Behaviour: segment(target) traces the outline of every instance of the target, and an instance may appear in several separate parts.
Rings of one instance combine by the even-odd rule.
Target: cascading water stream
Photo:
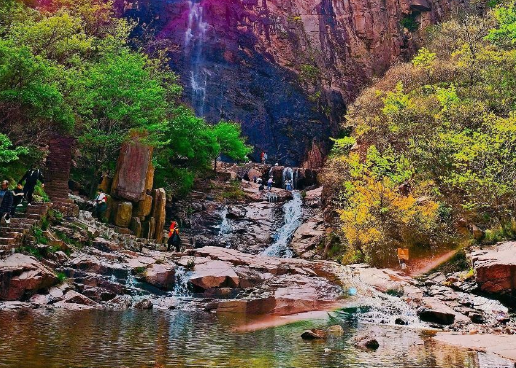
[[[226,248],[230,248],[231,247],[231,243],[229,239],[232,234],[233,230],[231,222],[227,217],[228,213],[228,208],[226,205],[221,212],[222,221],[219,227],[219,230],[218,234],[221,239],[222,242],[226,242]]]
[[[184,298],[191,297],[192,294],[189,288],[188,284],[190,277],[191,272],[186,269],[186,268],[182,266],[178,266],[175,271],[175,282],[174,289],[172,295],[179,298]]]
[[[208,76],[208,72],[204,66],[204,47],[206,32],[208,28],[208,24],[204,19],[204,10],[200,1],[192,0],[189,1],[188,24],[185,33],[185,46],[186,60],[189,60],[190,66],[190,81],[192,105],[195,111],[198,116],[204,116],[204,110]]]
[[[289,244],[293,235],[302,222],[302,217],[303,213],[302,204],[303,204],[300,192],[293,192],[293,196],[294,198],[283,206],[284,216],[284,224],[278,231],[275,236],[275,240],[273,244],[263,251],[263,255],[267,256],[285,258],[292,258],[294,252],[290,249]]]
[[[286,183],[287,181],[291,181],[293,185],[293,182],[294,176],[292,168],[288,167],[284,169],[282,175],[282,187],[284,188],[286,187]]]
[[[229,207],[225,206],[221,213],[222,221],[219,230],[219,236],[223,236],[228,235],[232,233],[232,227],[231,222],[227,217],[228,212],[228,208]]]

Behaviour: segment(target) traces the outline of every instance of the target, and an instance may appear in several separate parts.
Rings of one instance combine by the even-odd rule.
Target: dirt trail
[[[409,262],[408,269],[408,274],[413,277],[417,277],[429,272],[433,269],[445,262],[451,259],[459,250],[452,250],[441,254],[430,257],[414,259]]]

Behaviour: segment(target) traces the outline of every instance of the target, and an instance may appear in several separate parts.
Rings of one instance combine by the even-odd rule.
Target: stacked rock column
[[[49,140],[49,153],[47,158],[46,167],[44,171],[45,175],[45,191],[53,204],[53,207],[61,212],[66,216],[77,216],[79,211],[78,206],[73,203],[68,197],[69,189],[68,184],[72,161],[72,150],[75,140],[71,137],[56,135]]]
[[[118,228],[118,232],[130,232],[136,236],[156,240],[160,243],[163,239],[163,231],[165,223],[165,214],[166,194],[164,189],[157,189],[153,190],[154,168],[152,164],[152,148],[140,142],[140,137],[136,136],[123,144],[121,148],[116,170],[111,187],[111,196],[109,210],[111,220]]]

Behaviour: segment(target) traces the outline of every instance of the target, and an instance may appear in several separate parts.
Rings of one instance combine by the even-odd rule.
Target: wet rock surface
[[[300,196],[278,188],[273,189],[279,200],[270,203],[254,183],[242,182],[238,198],[219,198],[220,194],[228,191],[235,185],[230,182],[215,191],[207,193],[193,193],[189,203],[177,203],[175,210],[184,210],[189,216],[177,216],[184,219],[181,230],[184,252],[165,252],[166,245],[117,232],[115,228],[100,224],[82,211],[79,219],[67,219],[49,229],[65,235],[74,242],[55,253],[48,247],[36,247],[46,255],[39,261],[33,257],[16,254],[0,261],[1,293],[8,302],[0,303],[0,308],[57,308],[77,310],[88,309],[177,309],[200,310],[218,314],[291,315],[313,311],[328,311],[336,321],[357,321],[371,324],[428,328],[474,334],[516,334],[516,324],[507,305],[479,293],[491,276],[485,272],[486,281],[482,283],[478,273],[459,272],[450,274],[435,273],[416,280],[397,270],[372,268],[364,265],[343,266],[333,262],[318,260],[325,231],[321,215],[321,189],[309,190],[302,197],[299,223],[288,243],[296,258],[267,257],[262,254],[264,248],[270,246],[284,219],[285,205],[294,197],[299,200]],[[496,258],[492,255],[513,249],[508,245],[473,252],[471,257],[477,270],[507,261],[509,256]],[[336,329],[323,331],[325,336],[343,333]]]

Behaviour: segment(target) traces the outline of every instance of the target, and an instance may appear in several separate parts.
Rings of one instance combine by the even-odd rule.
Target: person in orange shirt
[[[172,221],[170,227],[169,231],[169,235],[167,243],[168,244],[167,251],[170,251],[170,246],[174,246],[176,251],[179,252],[181,247],[181,240],[179,234],[179,229],[178,225],[176,221]]]

